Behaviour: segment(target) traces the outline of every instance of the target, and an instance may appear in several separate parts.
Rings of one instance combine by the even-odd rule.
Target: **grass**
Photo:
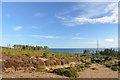
[[[5,52],[5,54],[12,55],[23,55],[24,54],[32,56],[33,55],[42,55],[44,53],[41,51],[34,50],[36,51],[32,50],[23,50],[11,48],[3,48],[2,51],[3,55]]]
[[[23,50],[11,48],[2,48],[2,52],[3,54],[6,53],[4,54],[15,55],[21,55],[25,54],[29,56],[34,56],[32,55],[36,56],[40,55],[38,56],[46,56],[44,57],[49,56],[65,56],[63,57],[72,56],[76,56],[77,57],[81,55],[79,54],[75,55],[77,54],[72,54],[64,52],[60,53],[62,52],[53,52],[47,51],[47,52],[35,50]]]

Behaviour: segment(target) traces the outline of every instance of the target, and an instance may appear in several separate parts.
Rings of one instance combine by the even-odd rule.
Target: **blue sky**
[[[91,48],[96,47],[96,43],[98,39],[99,41],[100,47],[117,47],[118,37],[118,10],[117,3],[113,3],[93,2],[81,2],[77,3],[73,2],[40,2],[36,3],[30,2],[21,2],[15,3],[17,2],[11,3],[13,2],[9,3],[3,3],[2,6],[2,13],[3,21],[2,25],[3,37],[1,46],[2,45],[6,46],[8,44],[12,44],[10,45],[17,44],[21,44],[36,45],[47,46],[51,48]]]

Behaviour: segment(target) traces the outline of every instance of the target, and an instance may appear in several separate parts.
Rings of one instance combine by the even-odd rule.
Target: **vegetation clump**
[[[97,68],[93,67],[93,68],[90,69],[94,70],[99,70]]]
[[[73,67],[61,68],[55,69],[54,68],[53,73],[55,73],[59,75],[63,75],[68,77],[77,78],[78,76],[78,74],[77,73],[84,70],[85,68],[85,67],[89,68],[87,67],[91,65],[91,63],[87,63],[83,65],[77,65]],[[87,65],[88,66],[86,66],[86,65]]]
[[[70,69],[65,70],[63,74],[68,77],[70,77],[77,78],[78,76],[77,72],[74,68],[70,68]]]
[[[90,62],[86,62],[84,66],[88,68],[90,67],[91,63]]]
[[[54,68],[53,73],[57,73],[59,75],[64,75],[64,73],[65,69],[63,68],[57,68],[59,69],[55,69]]]
[[[78,75],[76,69],[71,67],[72,68],[66,68],[68,69],[62,68],[55,69],[54,68],[53,73],[55,73],[59,75],[63,75],[69,77],[76,78]]]
[[[119,71],[120,69],[119,65],[117,64],[106,64],[106,67],[108,67],[114,71]]]

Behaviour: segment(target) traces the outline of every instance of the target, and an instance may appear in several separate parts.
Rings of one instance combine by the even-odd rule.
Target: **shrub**
[[[84,65],[79,65],[80,68],[84,68]]]
[[[57,68],[59,69],[55,69],[54,68],[53,73],[57,73],[59,75],[64,75],[64,73],[62,73],[66,70],[62,68]]]
[[[118,71],[120,74],[120,68],[119,66]]]
[[[66,70],[65,69],[64,74],[65,76],[70,77],[77,78],[78,76],[77,71],[75,69],[71,68]]]
[[[63,61],[61,61],[61,65],[64,65],[66,63]]]
[[[84,69],[83,65],[82,67],[80,66],[76,66],[77,73],[78,72],[85,70]]]
[[[88,66],[89,68],[91,64],[89,63],[85,63],[85,65],[84,66],[88,68]]]
[[[74,67],[67,67],[69,68],[64,68],[66,69],[62,68],[55,69],[54,68],[53,73],[57,73],[59,75],[64,75],[64,76],[76,78],[78,76],[77,71],[78,70]]]
[[[86,64],[91,65],[91,63],[90,62],[86,62]]]
[[[94,67],[95,68],[90,68],[93,70],[98,70],[98,69]]]
[[[43,57],[47,58],[48,54],[49,53],[44,52],[46,53],[43,53]]]
[[[109,64],[104,65],[107,67],[111,67],[113,65]]]
[[[120,67],[119,68],[118,64],[112,64],[114,65],[108,64],[105,65],[105,66],[110,68],[114,71],[118,71]]]
[[[118,71],[118,68],[116,67],[112,67],[110,68],[114,71]]]
[[[118,71],[119,70],[119,66],[117,65],[112,65],[111,68],[113,71]]]

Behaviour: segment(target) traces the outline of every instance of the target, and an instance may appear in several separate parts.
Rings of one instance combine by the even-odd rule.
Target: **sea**
[[[99,51],[104,51],[104,49],[107,49],[105,48],[98,48],[100,49],[94,48],[50,48],[49,50],[52,52],[64,52],[76,54],[83,54],[84,52],[84,50],[90,50],[90,53],[96,53],[97,49]],[[118,48],[112,48],[116,51],[118,51]],[[111,48],[106,48],[109,49],[111,49]]]

